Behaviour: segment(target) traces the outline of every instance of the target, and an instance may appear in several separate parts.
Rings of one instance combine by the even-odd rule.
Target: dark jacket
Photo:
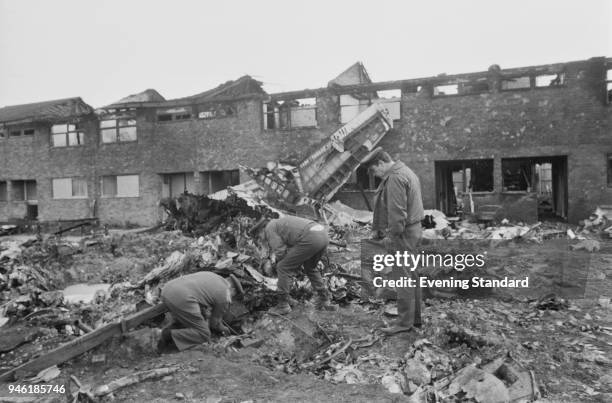
[[[406,226],[420,222],[424,217],[420,182],[415,173],[399,160],[391,168],[384,176],[381,183],[376,191],[374,202],[373,230],[388,232],[391,234],[398,234],[403,233]]]
[[[172,280],[165,284],[161,293],[162,297],[171,299],[179,308],[183,305],[187,306],[191,302],[196,302],[206,311],[211,313],[210,321],[213,328],[216,328],[224,313],[229,307],[231,301],[230,288],[228,282],[222,277],[212,272],[207,271],[204,271],[182,276]]]
[[[317,225],[317,223],[313,221],[304,218],[292,216],[285,216],[281,218],[271,220],[266,226],[264,232],[266,240],[270,248],[270,252],[274,253],[279,261],[284,257],[288,248],[296,245],[300,238],[309,227],[313,225]]]

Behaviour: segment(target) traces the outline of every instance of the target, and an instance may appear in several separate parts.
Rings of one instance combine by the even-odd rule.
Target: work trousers
[[[175,345],[181,351],[194,346],[199,345],[210,340],[211,334],[208,320],[202,313],[203,307],[206,311],[208,309],[200,305],[197,301],[188,299],[182,294],[180,289],[174,288],[162,293],[161,298],[173,317],[173,323],[168,327]]]
[[[317,268],[317,264],[325,252],[329,242],[327,231],[323,228],[320,230],[311,230],[312,225],[304,229],[304,230],[297,243],[293,246],[288,248],[284,257],[277,263],[278,285],[278,290],[282,299],[288,300],[290,288],[293,280],[302,265],[303,265],[304,272],[309,279],[314,291],[321,295],[326,295],[327,291],[321,275]],[[321,225],[315,224],[315,226],[322,227]]]
[[[397,325],[405,327],[409,327],[415,325],[421,325],[421,303],[422,295],[417,271],[410,271],[410,268],[393,266],[390,276],[391,279],[398,280],[402,277],[406,277],[414,279],[415,287],[396,287],[398,315]],[[365,240],[370,250],[380,249],[381,253],[394,254],[398,251],[407,251],[411,253],[417,253],[417,247],[421,239],[422,234],[421,223],[420,222],[406,226],[404,232],[398,236],[391,236],[387,238],[379,240]]]

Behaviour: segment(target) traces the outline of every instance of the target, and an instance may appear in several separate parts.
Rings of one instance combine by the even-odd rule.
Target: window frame
[[[140,198],[140,174],[112,174],[110,175],[101,175],[100,180],[101,197],[106,199],[125,198]],[[135,195],[131,194],[119,194],[119,184],[118,177],[135,177],[137,181],[137,187]],[[105,194],[104,178],[114,178],[114,194]]]
[[[80,147],[85,145],[85,135],[84,131],[79,128],[79,123],[56,123],[51,126],[50,135],[50,143],[52,148]],[[56,145],[54,140],[55,136],[59,136],[60,135],[64,135],[65,144],[61,145]],[[76,138],[81,140],[78,144],[70,144],[70,135],[76,133]],[[66,126],[66,131],[62,132],[54,132],[53,128],[57,126]],[[70,126],[74,126],[74,130],[70,130]]]
[[[101,119],[99,121],[98,127],[100,139],[100,144],[108,144],[127,143],[138,142],[138,131],[137,126],[138,126],[136,117],[132,117],[128,116],[121,117],[115,116],[117,117]],[[130,128],[134,128],[134,139],[121,139],[121,130]],[[109,132],[114,131],[114,141],[104,141],[104,131]],[[112,126],[103,127],[104,123],[102,122],[111,122],[112,120],[116,123]],[[120,121],[126,121],[129,123],[121,126]]]
[[[88,183],[86,178],[82,177],[64,177],[60,178],[52,178],[51,181],[52,199],[57,200],[80,199],[87,199],[89,190],[88,189]],[[70,180],[70,190],[71,196],[65,196],[59,197],[56,195],[55,182],[60,180]],[[75,180],[82,180],[85,185],[84,190],[85,188],[85,195],[75,195]]]

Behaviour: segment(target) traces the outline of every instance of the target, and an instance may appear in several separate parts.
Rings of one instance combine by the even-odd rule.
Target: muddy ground
[[[393,303],[354,299],[334,313],[318,312],[305,300],[286,318],[271,317],[263,312],[255,312],[243,327],[264,344],[254,347],[224,347],[227,338],[217,338],[213,344],[181,353],[159,355],[155,351],[155,334],[148,330],[110,341],[70,362],[60,365],[61,375],[53,381],[70,384],[69,377],[74,374],[83,384],[99,385],[138,371],[173,366],[180,368],[172,375],[122,388],[113,395],[114,401],[185,401],[230,402],[253,401],[410,401],[408,396],[389,393],[381,383],[381,377],[397,371],[416,350],[434,355],[432,383],[470,364],[480,365],[501,357],[511,357],[534,374],[544,402],[612,402],[612,307],[608,299],[612,296],[612,240],[602,241],[600,251],[569,250],[565,241],[549,240],[541,244],[526,242],[504,242],[490,249],[490,273],[534,274],[531,292],[499,289],[482,298],[428,298],[423,305],[424,327],[418,331],[384,338],[375,330],[393,319]],[[115,282],[139,279],[173,251],[186,251],[194,241],[175,232],[154,234],[129,234],[79,249],[59,251],[58,287],[80,282]],[[62,335],[50,334],[0,356],[4,368],[53,346]],[[371,346],[359,347],[358,343],[330,363],[314,368],[300,368],[300,363],[311,362],[318,349],[332,342],[344,342],[350,339]],[[343,265],[353,272],[358,271],[359,243],[353,239],[347,249],[330,248],[329,261]],[[536,298],[552,291],[565,297],[568,304],[541,309]],[[565,267],[561,280],[550,273],[550,267],[568,261],[581,263]],[[468,329],[475,333],[474,339],[462,338],[457,330]],[[573,287],[575,280],[584,281],[584,289]]]

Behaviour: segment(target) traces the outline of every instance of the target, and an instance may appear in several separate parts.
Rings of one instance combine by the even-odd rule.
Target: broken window
[[[437,205],[439,209],[449,215],[455,215],[460,214],[464,211],[467,194],[479,192],[492,192],[494,189],[494,180],[493,175],[494,163],[494,159],[477,159],[473,160],[435,161],[435,179],[437,198]]]
[[[178,121],[191,119],[192,115],[191,112],[191,108],[185,107],[176,108],[161,110],[157,111],[157,120],[160,122]]]
[[[535,77],[535,87],[550,87],[563,86],[565,83],[565,73],[557,73],[555,74],[547,74],[539,75]]]
[[[501,80],[501,87],[500,87],[502,91],[506,90],[510,90],[527,89],[531,88],[531,80],[530,76],[519,76],[521,77],[506,78]]]
[[[7,186],[7,182],[5,181],[0,181],[0,202],[9,200],[8,199],[7,197],[8,195]]]
[[[474,81],[460,84],[460,94],[464,95],[477,94],[486,93],[490,90],[488,81],[484,80],[480,81]]]
[[[388,110],[390,118],[393,120],[399,120],[401,117],[401,89],[395,89],[391,90],[379,91],[377,93],[378,98],[371,101],[382,104]]]
[[[23,133],[24,136],[33,135],[35,134],[35,130],[33,129],[25,129],[24,128]]]
[[[84,198],[87,197],[87,181],[83,178],[57,178],[52,180],[52,186],[53,198],[57,199]]]
[[[552,163],[548,162],[544,163],[535,163],[535,173],[536,177],[535,186],[535,190],[538,194],[543,195],[548,195],[552,194],[553,179],[552,178]]]
[[[268,103],[264,103],[263,107],[264,129],[287,129],[309,127],[316,127],[317,123],[316,116],[316,98],[304,98],[289,100],[281,102],[273,101]]]
[[[503,191],[519,191],[532,192],[532,185],[534,181],[534,169],[535,165],[532,160],[526,159],[502,159],[502,183]]]
[[[370,106],[371,102],[370,103],[371,95],[369,94],[344,94],[339,96],[340,108],[340,123],[347,123],[358,115]]]
[[[220,104],[216,105],[207,105],[199,107],[198,118],[201,119],[210,119],[226,117],[233,116],[236,114],[235,108],[231,105],[225,104]]]
[[[273,129],[277,129],[279,125],[279,116],[278,103],[273,101],[273,102],[263,104],[263,118],[264,130]]]
[[[203,190],[203,194],[209,194],[225,189],[229,186],[233,186],[240,183],[239,170],[222,170],[218,171],[206,171],[200,173],[200,178]]]
[[[445,84],[443,85],[435,85],[433,88],[433,96],[441,96],[456,95],[459,93],[458,88],[458,84]]]
[[[608,154],[607,157],[607,185],[610,187],[612,187],[612,154]]]
[[[37,197],[37,188],[35,180],[17,180],[12,182],[12,186],[13,200],[20,201],[36,201]]]
[[[137,140],[137,123],[135,118],[118,118],[116,119],[109,119],[101,120],[99,124],[102,143],[128,142]]]
[[[343,190],[376,190],[381,181],[381,179],[375,176],[374,176],[372,172],[368,170],[368,167],[363,166],[359,166],[355,172],[350,176],[346,183],[343,187]]]
[[[175,197],[185,192],[196,193],[195,181],[193,172],[182,172],[184,173],[164,174],[163,175],[162,197]]]
[[[57,124],[52,126],[51,130],[52,136],[52,146],[55,147],[78,146],[84,144],[84,133],[79,130],[79,126],[76,124]]]
[[[459,195],[471,192],[489,192],[493,191],[493,159],[487,159],[485,160],[470,160],[457,162],[452,168],[452,175],[454,187]]]
[[[612,69],[608,69],[606,73],[606,99],[608,104],[612,104]]]
[[[102,177],[102,197],[139,197],[139,175],[110,175]]]

